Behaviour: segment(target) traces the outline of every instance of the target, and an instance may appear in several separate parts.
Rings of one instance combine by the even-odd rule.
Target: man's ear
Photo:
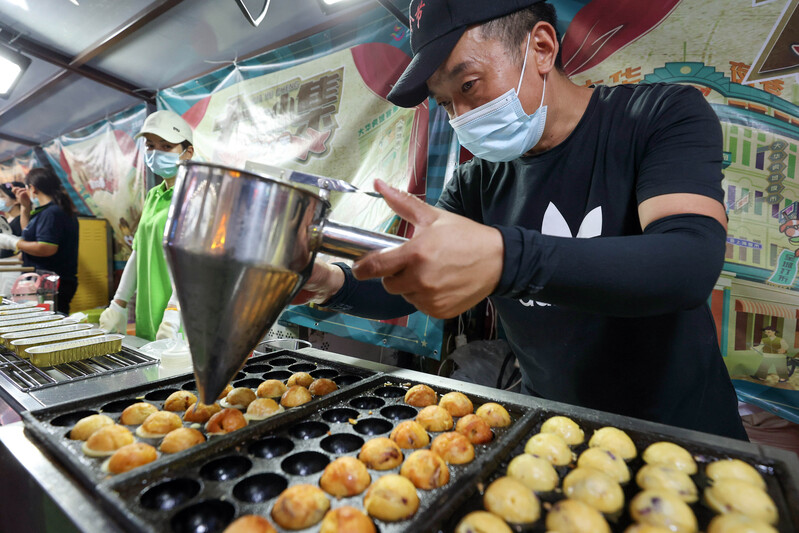
[[[184,159],[192,159],[194,154],[194,149],[193,145],[190,145],[190,146],[186,148],[184,155]]]

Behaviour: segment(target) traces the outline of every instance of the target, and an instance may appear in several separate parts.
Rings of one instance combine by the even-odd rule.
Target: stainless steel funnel
[[[164,248],[181,308],[185,332],[189,343],[197,385],[203,403],[212,404],[243,365],[251,351],[266,334],[280,313],[300,289],[310,274],[316,252],[321,251],[338,257],[357,258],[373,250],[396,246],[406,240],[399,237],[366,231],[334,223],[324,219],[330,204],[320,195],[269,175],[258,174],[220,165],[188,161],[182,163],[165,227]]]

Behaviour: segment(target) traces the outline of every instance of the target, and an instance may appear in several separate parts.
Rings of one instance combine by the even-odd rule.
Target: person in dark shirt
[[[13,191],[14,188],[24,187],[24,183],[17,181],[13,181],[0,184],[0,208],[5,214],[5,219],[11,230],[11,234],[17,236],[21,236],[20,213],[20,203]],[[6,258],[14,255],[14,251],[4,249],[0,251],[0,258]]]
[[[410,6],[413,59],[387,97],[404,108],[417,106],[431,96],[447,111],[460,144],[476,156],[456,170],[435,208],[378,180],[374,185],[397,214],[414,225],[413,238],[399,247],[368,255],[353,265],[316,263],[310,278],[293,303],[312,301],[331,309],[374,318],[397,317],[417,309],[437,318],[454,317],[490,296],[521,368],[524,392],[558,401],[744,440],[746,435],[738,415],[736,395],[724,365],[707,300],[723,266],[727,223],[721,186],[722,136],[719,121],[699,91],[689,86],[659,84],[579,87],[563,73],[554,7],[538,0],[412,0]]]
[[[75,207],[59,179],[52,171],[42,168],[34,168],[25,177],[25,188],[17,188],[13,192],[19,199],[21,206],[21,218],[22,236],[0,235],[0,248],[22,251],[23,266],[31,266],[38,270],[45,270],[54,272],[60,276],[57,299],[57,311],[68,315],[71,301],[76,291],[78,282],[77,277],[79,230]]]

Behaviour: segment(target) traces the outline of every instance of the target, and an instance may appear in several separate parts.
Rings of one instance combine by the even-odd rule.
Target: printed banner
[[[795,254],[787,250],[783,250],[779,257],[777,266],[768,281],[771,284],[783,287],[792,287],[795,281],[797,272],[797,258]]]
[[[14,181],[22,181],[29,171],[33,168],[41,166],[41,163],[32,148],[30,151],[0,163],[0,183],[4,183]]]

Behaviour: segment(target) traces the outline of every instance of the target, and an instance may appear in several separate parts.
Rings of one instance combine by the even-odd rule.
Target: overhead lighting
[[[30,58],[23,55],[0,44],[0,98],[7,99],[14,88],[17,84],[23,73],[27,69],[31,62]]]
[[[354,5],[362,3],[365,0],[318,0],[322,10],[325,14],[329,14],[336,11],[350,7]]]

